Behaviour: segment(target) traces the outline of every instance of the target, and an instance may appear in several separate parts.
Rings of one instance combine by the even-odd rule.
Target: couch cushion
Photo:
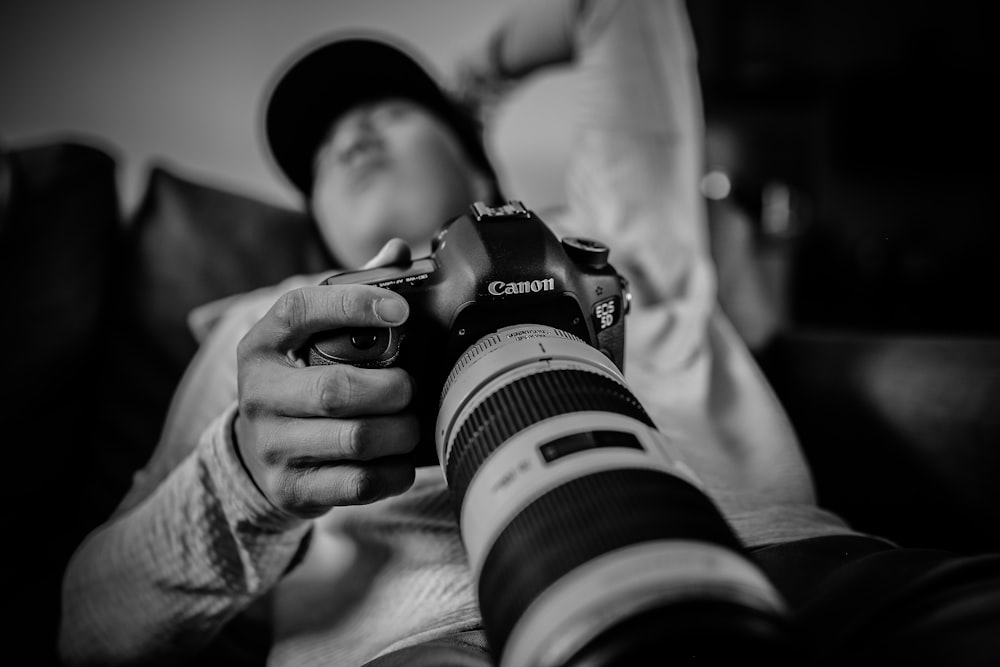
[[[121,225],[115,179],[116,162],[108,148],[68,140],[13,147],[3,158],[2,178],[4,194],[0,196],[0,280],[5,287],[4,320],[20,326],[2,326],[4,348],[18,354],[4,354],[0,404],[14,413],[33,406],[40,396],[50,396],[52,374],[64,369],[67,362],[78,363],[80,355],[90,351],[97,329],[114,240]]]
[[[1000,339],[983,337],[874,335],[865,333],[800,330],[779,335],[761,361],[791,418],[813,470],[821,504],[844,515],[857,529],[881,534],[909,546],[948,548],[964,551],[994,551],[1000,548],[1000,539],[994,527],[1000,523],[1000,487],[996,482],[1000,465]]]
[[[144,196],[128,222],[117,269],[113,311],[109,315],[106,337],[105,383],[98,422],[105,439],[95,456],[93,491],[104,511],[110,511],[127,490],[133,472],[146,463],[156,443],[173,391],[198,345],[186,322],[191,309],[210,301],[278,282],[294,273],[323,271],[333,265],[314,225],[304,213],[266,202],[259,198],[187,176],[161,163],[151,167]]]
[[[97,368],[95,355],[111,272],[113,248],[122,226],[116,183],[116,159],[109,147],[61,137],[41,142],[11,146],[3,156],[6,190],[0,210],[0,282],[4,287],[4,326],[0,328],[0,342],[6,352],[0,362],[0,413],[7,433],[32,433],[31,443],[5,448],[10,470],[35,470],[42,455],[59,499],[71,499],[65,483],[73,480],[71,458],[82,445],[80,424],[86,423],[89,407],[89,387]],[[31,496],[32,476],[13,475],[4,489],[16,504]]]
[[[134,242],[130,280],[132,291],[130,302],[151,341],[167,356],[175,368],[182,368],[193,354],[196,344],[186,324],[191,309],[213,300],[275,283],[295,273],[321,271],[333,265],[315,227],[304,213],[268,203],[256,198],[186,178],[160,164],[151,170],[146,193],[130,224],[130,232]]]
[[[6,150],[0,145],[0,237],[2,237],[4,226],[8,218],[12,188],[12,172],[11,159]]]
[[[85,424],[89,423],[93,380],[99,370],[94,352],[110,267],[113,243],[121,227],[115,178],[116,160],[110,147],[62,136],[42,142],[12,145],[0,154],[0,282],[3,286],[3,322],[0,339],[4,352],[0,366],[0,421],[4,429],[4,477],[0,519],[18,546],[4,550],[5,600],[18,617],[18,642],[32,651],[33,663],[54,664],[62,568],[86,529],[79,508],[82,480],[74,457],[88,449]]]

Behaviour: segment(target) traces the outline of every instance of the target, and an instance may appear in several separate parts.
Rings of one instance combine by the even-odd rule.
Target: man
[[[81,545],[66,574],[60,651],[70,663],[180,659],[262,623],[268,662],[275,665],[490,664],[471,575],[439,469],[413,467],[405,455],[416,445],[417,416],[405,412],[416,389],[404,370],[303,365],[298,351],[311,332],[350,326],[386,326],[406,321],[409,305],[391,292],[369,287],[318,287],[321,276],[296,276],[277,286],[205,308],[200,319],[212,324],[176,395],[159,447],[112,518]],[[816,506],[811,480],[794,433],[746,348],[716,306],[713,271],[707,248],[704,205],[698,192],[703,134],[692,37],[682,2],[526,3],[500,28],[464,80],[490,92],[545,65],[573,61],[584,75],[578,138],[567,182],[567,207],[544,218],[559,232],[608,240],[614,265],[631,280],[635,303],[626,325],[626,380],[746,546],[770,567],[797,560],[825,565],[800,580],[811,585],[847,561],[893,549],[886,541],[857,534],[839,518]],[[475,124],[414,59],[385,39],[362,35],[311,49],[284,73],[268,99],[267,137],[278,167],[303,196],[335,255],[346,268],[392,263],[426,251],[432,232],[475,200],[496,201],[501,192]]]

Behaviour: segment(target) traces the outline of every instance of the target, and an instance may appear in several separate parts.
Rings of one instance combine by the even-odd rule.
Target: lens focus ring
[[[526,376],[502,387],[487,397],[461,425],[453,441],[445,475],[454,498],[464,498],[473,476],[488,456],[516,433],[547,418],[567,413],[598,410],[632,417],[653,428],[653,422],[634,396],[628,389],[609,377],[585,370],[555,370]]]

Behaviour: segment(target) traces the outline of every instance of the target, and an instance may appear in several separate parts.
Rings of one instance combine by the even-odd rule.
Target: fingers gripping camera
[[[569,333],[604,353],[620,369],[624,364],[624,319],[631,302],[626,280],[608,263],[609,247],[597,241],[583,238],[557,238],[546,224],[518,200],[494,208],[478,202],[467,213],[445,224],[434,238],[430,255],[401,265],[342,273],[326,279],[323,284],[369,284],[393,290],[406,298],[412,311],[407,324],[396,328],[331,331],[312,338],[306,355],[309,365],[344,363],[367,367],[400,366],[413,375],[419,390],[417,415],[427,415],[425,433],[417,452],[420,463],[434,464],[433,419],[447,374],[466,349],[484,336],[505,327],[527,323],[549,326]]]

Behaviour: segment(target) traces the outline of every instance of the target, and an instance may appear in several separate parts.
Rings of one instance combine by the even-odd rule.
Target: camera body
[[[430,255],[400,265],[347,272],[331,276],[321,284],[368,284],[392,290],[407,298],[411,315],[403,326],[385,329],[339,330],[320,333],[310,340],[305,358],[310,365],[344,363],[368,367],[401,366],[414,377],[417,389],[414,407],[427,426],[417,456],[419,463],[434,464],[433,419],[447,375],[466,349],[487,334],[508,326],[528,323],[550,326],[578,337],[604,353],[619,368],[624,368],[624,317],[631,301],[626,280],[608,263],[609,249],[598,241],[575,237],[557,238],[549,227],[518,200],[494,207],[477,202],[466,213],[445,224],[433,240]]]

